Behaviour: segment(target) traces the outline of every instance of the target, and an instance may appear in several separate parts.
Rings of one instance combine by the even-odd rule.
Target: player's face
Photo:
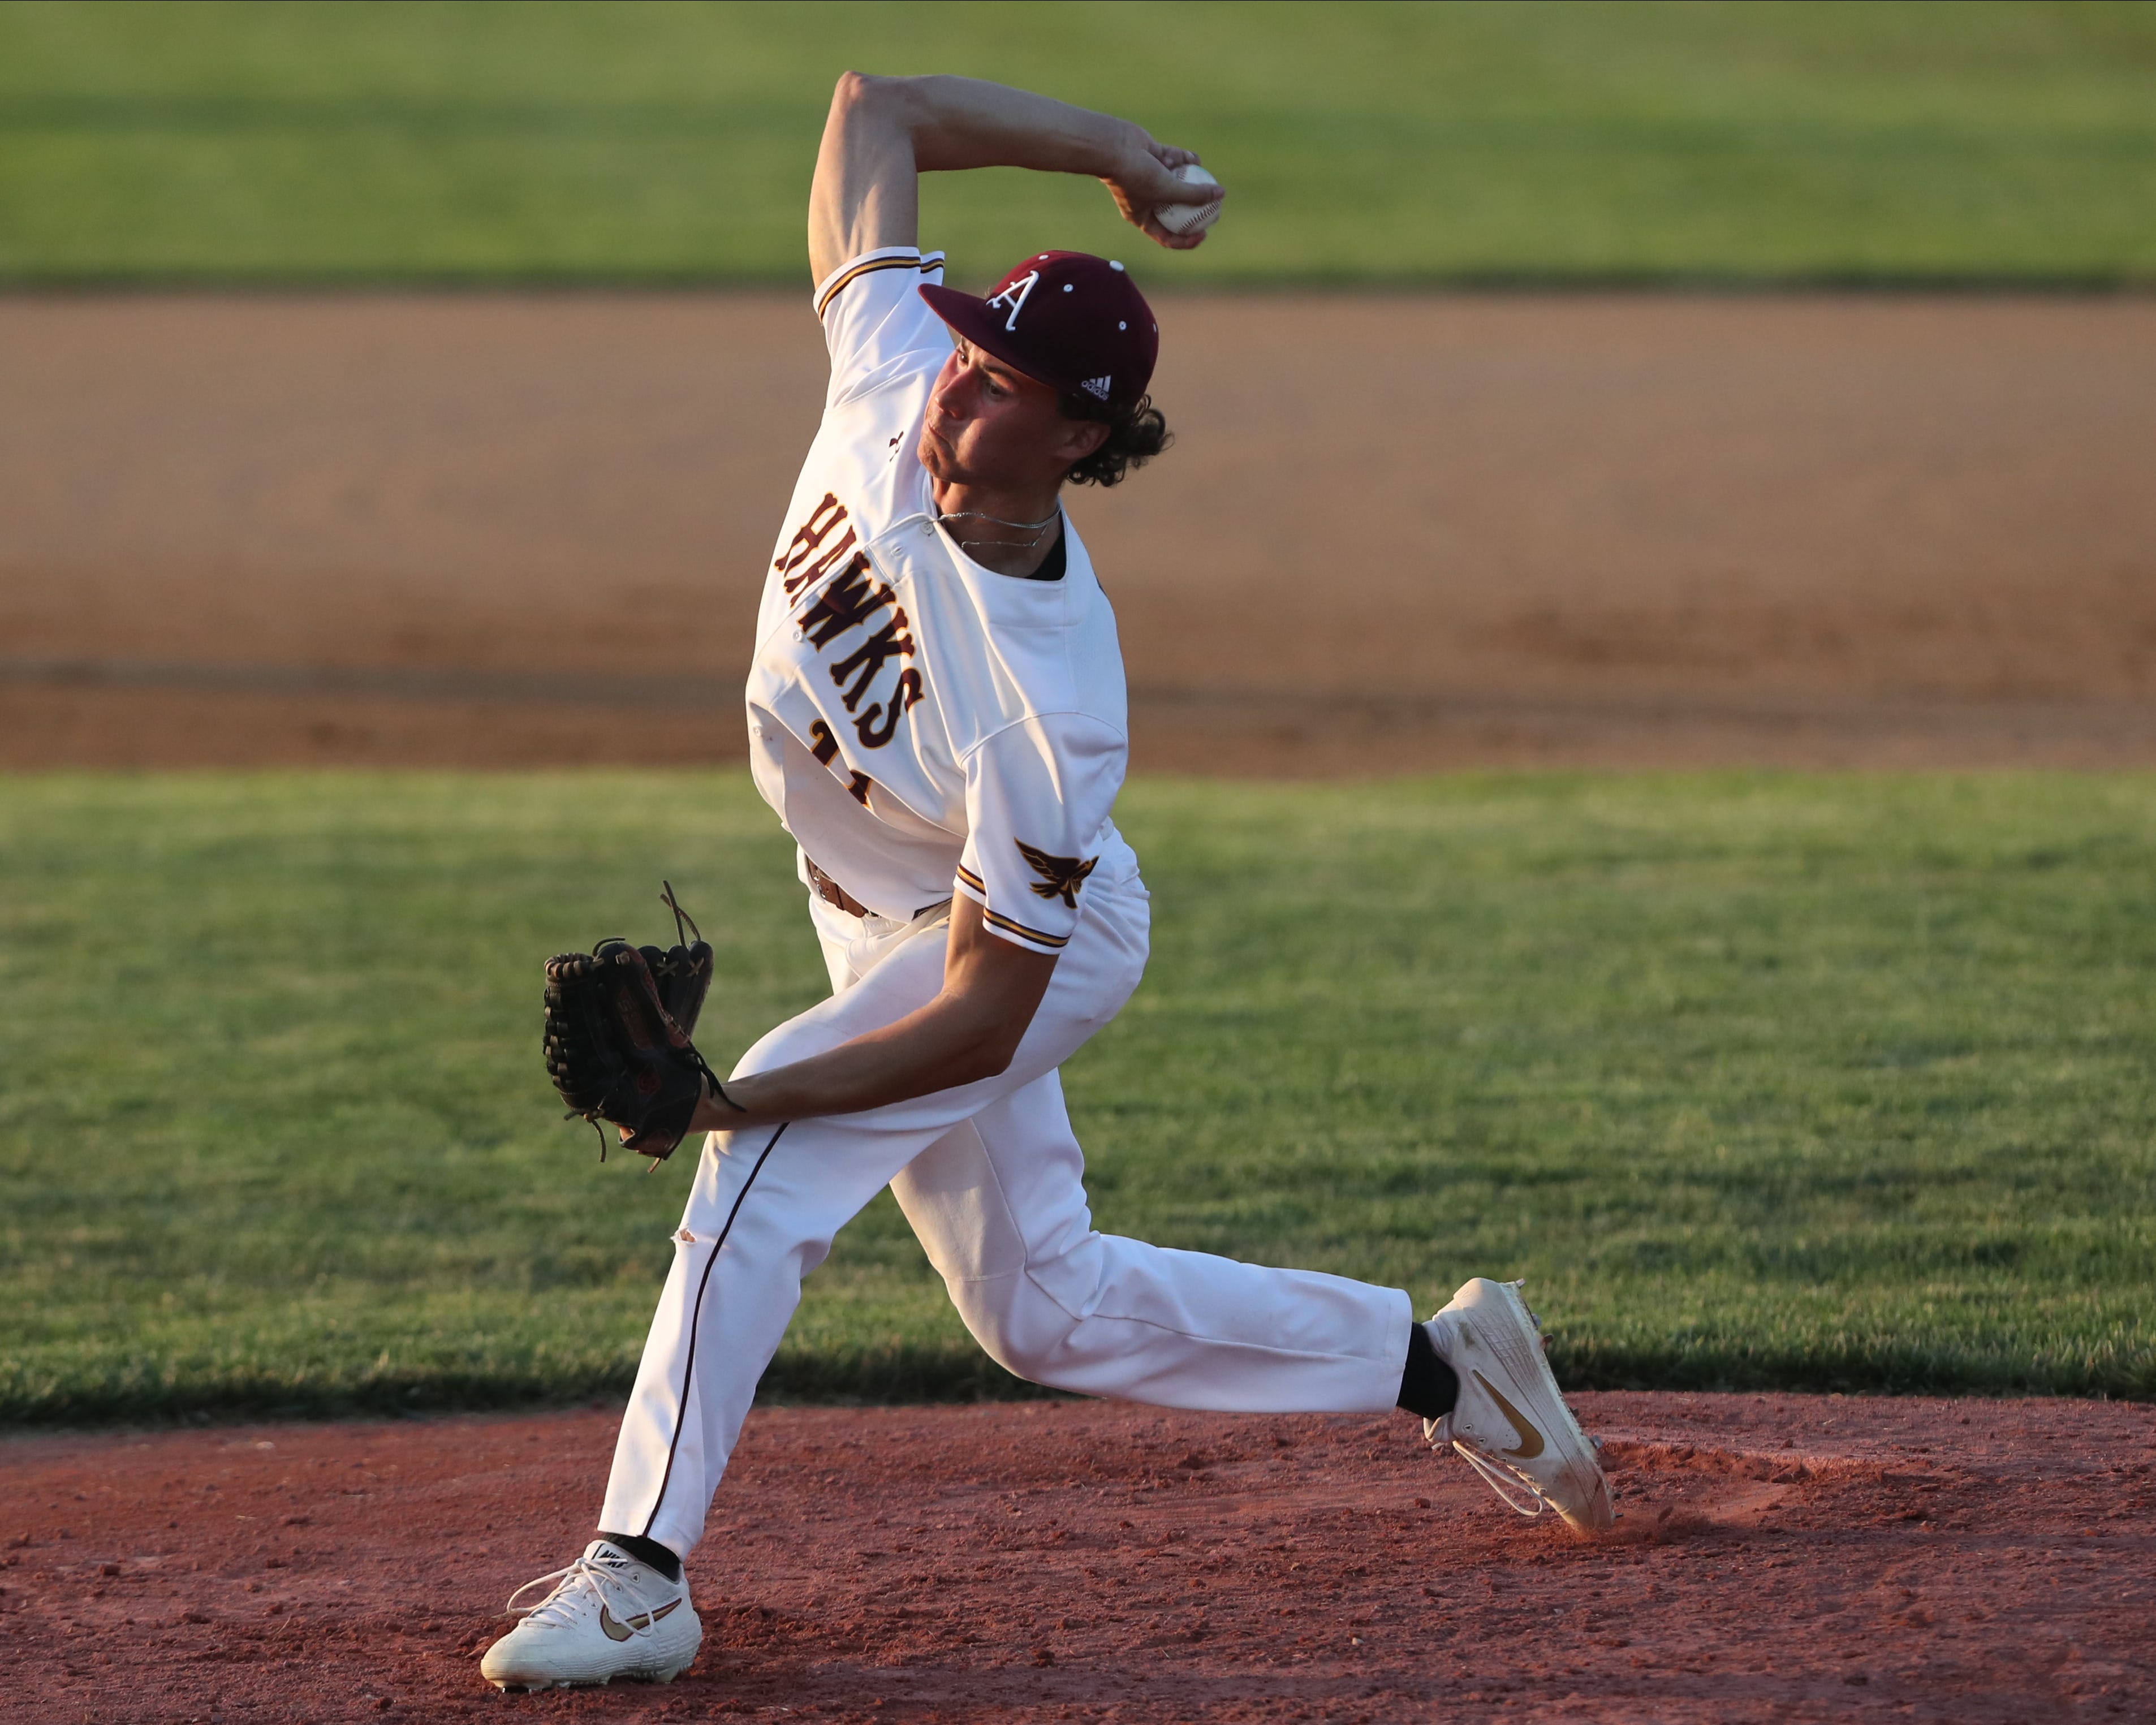
[[[1055,391],[960,340],[941,372],[927,413],[919,445],[921,462],[938,482],[997,490],[1029,490],[1055,488],[1070,465],[1091,452],[1107,434],[1099,424],[1065,417]]]

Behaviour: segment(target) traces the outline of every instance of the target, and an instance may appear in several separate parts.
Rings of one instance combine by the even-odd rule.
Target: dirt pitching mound
[[[0,1622],[11,1717],[74,1722],[760,1717],[839,1720],[1419,1720],[1471,1717],[1670,1722],[1881,1718],[1997,1722],[2152,1717],[2156,1692],[2148,1661],[2156,1409],[2100,1404],[1602,1394],[1576,1398],[1585,1424],[1604,1437],[1622,1516],[1614,1536],[1590,1545],[1505,1512],[1460,1463],[1421,1450],[1405,1417],[1219,1417],[1089,1403],[955,1408],[765,1409],[754,1414],[691,1573],[707,1634],[698,1664],[676,1685],[502,1697],[475,1669],[509,1591],[581,1546],[612,1450],[613,1413],[18,1439],[0,1448]]]

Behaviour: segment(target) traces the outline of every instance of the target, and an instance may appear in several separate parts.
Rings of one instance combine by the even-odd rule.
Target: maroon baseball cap
[[[1144,299],[1121,263],[1081,253],[1054,251],[1032,255],[1014,267],[985,299],[938,285],[923,285],[917,290],[940,317],[965,340],[1057,392],[1117,406],[1133,406],[1143,397],[1155,364],[1158,343],[1157,324]]]

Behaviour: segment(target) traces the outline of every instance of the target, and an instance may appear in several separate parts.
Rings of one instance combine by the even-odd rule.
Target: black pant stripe
[[[721,1231],[699,1285],[690,1321],[690,1337],[677,1410],[675,1434],[670,1445],[668,1461],[652,1509],[639,1534],[649,1538],[664,1500],[671,1476],[682,1432],[687,1421],[701,1304],[712,1273],[735,1219],[761,1170],[789,1122],[782,1122],[762,1150],[737,1199]]]

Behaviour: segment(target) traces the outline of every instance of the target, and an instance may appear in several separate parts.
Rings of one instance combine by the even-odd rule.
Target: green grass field
[[[2145,3],[1257,4],[807,5],[195,3],[17,0],[0,9],[0,283],[579,282],[801,284],[803,207],[825,101],[840,69],[967,71],[1125,112],[1216,163],[1235,199],[1214,241],[1187,259],[1147,254],[1147,285],[1507,281],[2156,281],[2156,6]],[[1013,256],[1050,242],[1125,254],[1138,245],[1091,184],[992,174],[937,179],[927,227],[964,280],[992,279]]]
[[[2147,777],[1860,777],[1472,778],[1322,788],[1141,780],[1122,805],[1156,896],[1155,963],[1135,1002],[1067,1070],[1100,1222],[1112,1230],[1403,1284],[1427,1307],[1469,1272],[1526,1274],[1579,1384],[2155,1393],[2156,780]],[[608,932],[658,935],[657,875],[667,871],[720,946],[722,978],[701,1039],[720,1060],[821,989],[785,843],[739,775],[59,777],[0,778],[0,1414],[12,1422],[182,1414],[489,1405],[622,1390],[629,1382],[689,1169],[598,1161],[589,1129],[560,1120],[536,1051],[539,959]],[[974,1352],[886,1197],[839,1238],[767,1387],[795,1394],[978,1394],[1014,1388]]]

